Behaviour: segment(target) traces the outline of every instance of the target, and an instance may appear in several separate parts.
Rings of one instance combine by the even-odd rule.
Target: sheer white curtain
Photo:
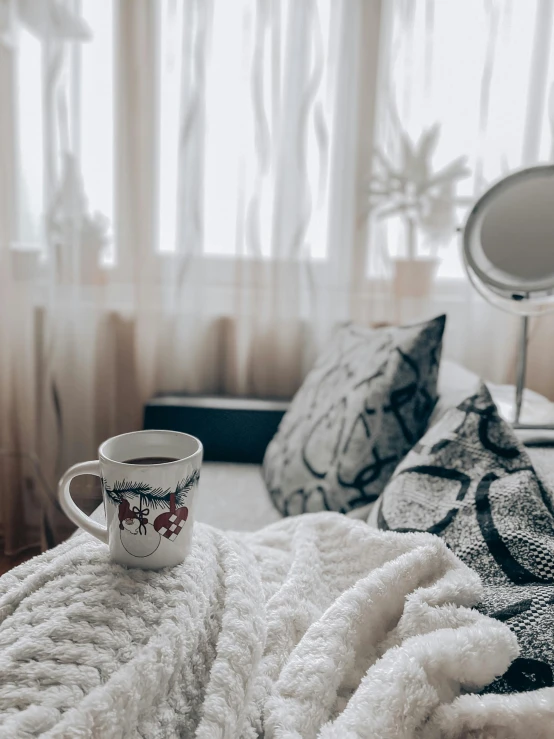
[[[454,226],[439,247],[440,268],[429,297],[398,297],[391,288],[393,261],[406,247],[402,223],[367,217],[367,185],[376,144],[392,161],[398,156],[402,131],[415,141],[429,125],[441,124],[434,167],[464,154],[473,175],[460,183],[459,194],[474,197],[506,170],[550,156],[551,6],[549,1],[409,0],[85,0],[0,0],[0,280],[1,322],[0,383],[1,519],[6,550],[15,551],[41,537],[49,545],[62,535],[53,493],[58,476],[70,463],[92,458],[101,439],[141,426],[143,403],[154,393],[167,390],[288,397],[295,391],[333,323],[350,318],[368,323],[415,320],[445,310],[449,313],[446,352],[492,380],[509,379],[513,364],[515,321],[482,303],[467,285],[459,262]],[[554,396],[548,357],[533,355],[530,383]],[[80,490],[83,505],[98,493],[92,484]],[[538,328],[546,338],[553,330],[545,321]]]
[[[39,7],[24,0],[5,3],[2,55],[2,97],[13,103],[2,111],[2,177],[9,199],[2,205],[10,217],[2,222],[1,256],[11,269],[2,270],[5,350],[1,358],[3,423],[0,448],[11,452],[2,489],[2,518],[5,548],[11,552],[29,543],[40,530],[47,545],[63,534],[53,497],[57,476],[71,463],[93,457],[98,443],[107,436],[140,427],[144,402],[156,392],[171,390],[287,397],[295,391],[330,325],[350,315],[352,262],[362,178],[369,158],[374,99],[378,45],[366,46],[366,40],[378,37],[380,4],[326,0],[242,0],[232,3],[215,0],[49,0]],[[32,467],[27,488],[22,488],[23,473],[11,460],[30,452],[40,460],[40,474]],[[80,491],[82,500],[96,494],[93,484]],[[13,511],[15,499],[22,501],[18,515]]]

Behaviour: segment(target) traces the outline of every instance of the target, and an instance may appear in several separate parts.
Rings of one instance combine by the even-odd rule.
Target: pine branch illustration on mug
[[[172,494],[177,508],[185,504],[188,493],[198,481],[200,475],[199,470],[194,470],[191,474],[179,482],[174,490],[158,487],[154,488],[145,482],[135,482],[124,480],[115,482],[111,488],[103,478],[103,484],[106,495],[115,505],[119,505],[125,500],[129,500],[138,496],[142,507],[147,505],[152,508],[170,508]]]

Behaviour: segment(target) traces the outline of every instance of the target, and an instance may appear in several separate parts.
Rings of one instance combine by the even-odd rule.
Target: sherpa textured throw
[[[464,694],[481,688],[505,671],[518,652],[515,635],[503,624],[468,608],[480,599],[481,587],[477,576],[455,557],[439,538],[426,534],[383,533],[334,513],[322,513],[286,519],[251,535],[227,534],[204,525],[196,525],[192,552],[184,564],[161,573],[127,569],[109,562],[106,547],[82,533],[61,546],[13,570],[0,579],[0,736],[12,739],[32,737],[196,737],[200,739],[272,737],[336,739],[426,737],[552,737],[554,700],[550,689],[513,696]]]

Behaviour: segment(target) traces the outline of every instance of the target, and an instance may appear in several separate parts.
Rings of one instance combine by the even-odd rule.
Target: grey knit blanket
[[[253,534],[229,534],[197,523],[191,554],[181,566],[158,572],[127,569],[109,562],[106,548],[83,532],[61,546],[18,567],[0,579],[0,736],[16,739],[31,737],[196,737],[200,739],[272,737],[345,739],[356,737],[546,737],[554,719],[552,694],[512,696],[480,695],[475,693],[505,671],[518,652],[516,639],[506,626],[469,608],[481,597],[480,580],[435,537],[425,534],[382,533],[338,514],[324,513],[286,519]]]

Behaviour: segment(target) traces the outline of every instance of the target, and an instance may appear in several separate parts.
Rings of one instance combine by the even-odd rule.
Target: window
[[[79,102],[77,114],[78,137],[74,147],[80,158],[83,181],[91,212],[100,212],[114,224],[114,176],[115,172],[114,149],[114,12],[113,0],[82,0],[81,13],[92,30],[93,38],[90,43],[74,44],[74,67],[76,78],[75,83]],[[115,246],[113,242],[104,257],[109,264],[115,260]]]
[[[306,212],[308,257],[325,258],[327,245],[324,238],[329,182],[327,165],[332,124],[328,111],[333,85],[324,61],[331,39],[331,0],[321,0],[313,12],[318,14],[317,32],[300,39],[290,37],[291,12],[301,12],[292,0],[276,3],[269,12],[277,13],[278,35],[263,31],[263,6],[248,0],[214,3],[211,17],[208,4],[186,4],[179,0],[162,0],[157,6],[159,63],[157,148],[159,153],[157,239],[152,248],[166,253],[191,248],[190,238],[195,239],[194,250],[208,256],[273,256],[272,236],[283,147],[292,147],[306,169],[306,190],[298,195]],[[54,102],[57,126],[68,132],[70,148],[79,158],[89,210],[102,212],[113,223],[115,214],[114,105],[114,8],[112,0],[80,0],[80,13],[92,31],[90,42],[67,42],[60,87]],[[21,27],[17,77],[19,126],[20,210],[17,240],[40,247],[44,242],[43,224],[45,183],[43,99],[44,73],[42,39]],[[295,129],[287,129],[287,95],[306,95],[311,109],[304,138],[294,138]],[[295,90],[296,63],[305,64],[304,87]],[[183,46],[194,45],[193,64],[182,65]],[[106,256],[107,264],[116,262],[117,243]],[[251,73],[252,56],[257,56],[258,75]],[[199,203],[199,211],[191,210],[190,202]],[[198,180],[191,180],[190,172],[197,170]],[[191,231],[189,220],[198,227]]]
[[[211,257],[256,256],[266,258],[291,254],[288,245],[280,250],[275,235],[292,207],[305,227],[297,255],[320,261],[329,255],[328,233],[335,129],[333,111],[339,85],[331,59],[338,58],[334,0],[305,3],[289,0],[266,4],[245,0],[186,3],[181,0],[161,0],[156,4],[158,63],[157,107],[157,225],[151,249],[168,253],[184,250]],[[552,54],[552,7],[538,0],[514,3],[491,0],[384,2],[376,144],[397,161],[400,128],[414,140],[437,121],[442,129],[432,164],[438,169],[462,154],[467,156],[472,175],[459,184],[457,194],[475,199],[489,183],[510,170],[551,157],[553,124],[547,103],[549,81],[554,79]],[[116,216],[115,189],[115,6],[113,0],[74,0],[92,33],[91,42],[69,42],[62,72],[64,94],[54,98],[54,112],[65,120],[60,128],[79,158],[90,211],[101,211],[113,223]],[[44,144],[48,123],[43,108],[45,79],[43,43],[36,30],[19,29],[16,71],[19,182],[16,244],[40,247],[44,242],[44,202],[48,164]],[[386,259],[401,254],[405,244],[405,227],[398,216],[379,226]],[[441,278],[462,276],[456,236],[439,247]],[[301,168],[296,190],[282,185],[291,166]],[[117,243],[106,256],[106,263],[117,262]],[[303,120],[291,119],[288,110],[300,110]],[[458,220],[462,224],[467,208],[458,209]],[[371,264],[371,275],[379,274],[379,265]],[[422,253],[429,249],[420,235]]]
[[[67,42],[59,58],[60,66],[57,85],[49,87],[49,71],[58,64],[57,49],[50,49],[52,68],[47,59],[40,24],[33,24],[31,31],[22,23],[17,30],[15,75],[17,140],[18,206],[15,247],[42,250],[44,246],[46,209],[45,195],[49,177],[60,178],[64,151],[71,150],[79,158],[89,210],[102,212],[112,223],[114,214],[113,89],[113,0],[81,0],[82,15],[93,32],[93,40],[83,43]],[[59,28],[58,34],[71,33],[70,29]],[[113,249],[107,256],[107,261],[114,261]]]
[[[172,0],[160,2],[160,77],[159,250],[164,251],[180,250],[179,240],[187,230],[187,224],[179,226],[180,213],[187,212],[190,218],[201,220],[201,230],[192,236],[201,240],[203,254],[214,256],[250,255],[272,257],[272,234],[279,177],[279,138],[291,147],[304,146],[309,196],[310,222],[306,240],[311,258],[324,258],[326,251],[324,233],[328,182],[326,164],[328,153],[326,147],[330,135],[329,106],[330,82],[324,60],[330,40],[331,0],[317,3],[320,33],[306,39],[307,51],[299,60],[309,66],[306,78],[317,83],[311,105],[318,128],[309,121],[305,142],[287,138],[286,117],[282,112],[287,95],[306,94],[305,90],[293,90],[295,70],[290,69],[291,59],[298,59],[287,31],[294,0],[284,0],[273,6],[279,17],[271,20],[280,30],[280,36],[263,31],[263,6],[247,0],[214,3],[211,19],[201,11],[187,18],[183,37],[183,5]],[[193,182],[179,182],[179,151],[185,142],[190,151],[180,156],[199,157],[198,168],[203,174],[198,213],[187,209],[187,199],[196,197]],[[182,47],[188,44],[196,45],[193,67],[182,77]],[[195,140],[195,126],[200,126],[201,133]],[[253,72],[251,61],[255,56],[256,62]]]
[[[551,130],[553,123],[546,104],[548,93],[547,83],[554,78],[553,61],[550,54],[552,39],[552,7],[534,0],[523,3],[485,2],[474,0],[455,2],[412,1],[385,3],[385,26],[381,60],[383,85],[381,91],[378,143],[395,161],[399,162],[398,133],[402,128],[413,141],[437,121],[440,125],[440,135],[433,160],[434,169],[439,169],[461,155],[466,155],[471,175],[458,183],[457,194],[474,200],[493,182],[512,170],[551,158]],[[463,276],[458,237],[453,235],[450,241],[441,245],[437,255],[441,258],[439,277],[454,278]],[[404,224],[398,217],[387,222],[385,239],[393,256],[402,255],[405,244]],[[459,223],[463,225],[468,209],[464,207],[457,211]],[[426,248],[420,233],[420,247],[425,254]]]
[[[22,27],[17,38],[18,50],[15,62],[17,116],[16,121],[17,137],[16,166],[19,173],[17,196],[16,245],[21,248],[39,248],[43,241],[43,226],[42,222],[43,204],[43,171],[44,167],[42,138],[43,134],[42,81],[42,49],[40,40]]]

